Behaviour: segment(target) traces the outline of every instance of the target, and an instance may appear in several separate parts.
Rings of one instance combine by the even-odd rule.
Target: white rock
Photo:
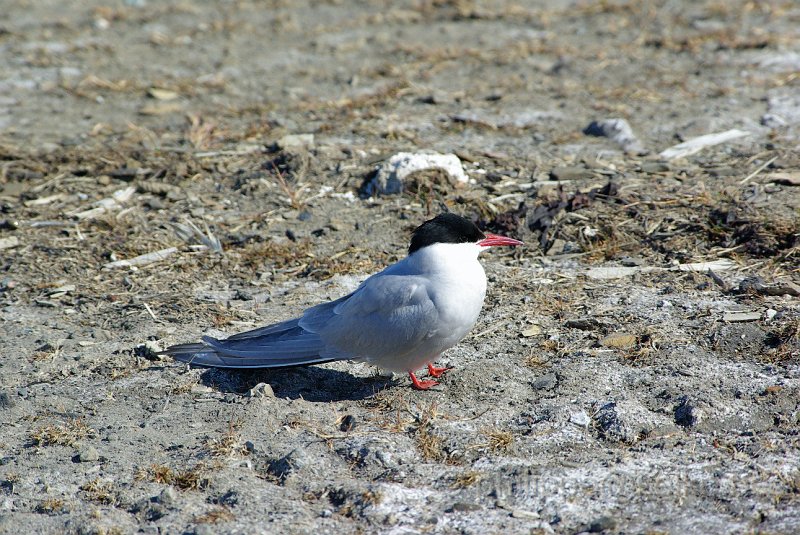
[[[7,238],[0,238],[0,249],[4,249],[11,248],[19,246],[20,242],[16,236],[11,236]]]
[[[264,383],[260,383],[248,391],[248,396],[252,398],[274,398],[275,396],[274,392],[270,384]]]
[[[466,183],[468,179],[460,160],[455,154],[424,153],[408,153],[402,152],[396,154],[379,167],[377,175],[367,186],[367,194],[396,194],[402,192],[404,180],[411,174],[415,172],[430,169],[442,169],[459,182]]]
[[[588,427],[590,423],[590,418],[585,411],[580,411],[570,415],[569,421],[573,424],[580,427]]]
[[[312,149],[315,145],[315,138],[314,134],[291,134],[282,137],[277,142],[278,149],[279,148],[286,151],[299,151]]]

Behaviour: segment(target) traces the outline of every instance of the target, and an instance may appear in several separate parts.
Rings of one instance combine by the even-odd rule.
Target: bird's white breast
[[[481,247],[470,243],[462,244],[434,244],[417,252],[414,259],[420,270],[429,280],[428,294],[436,307],[439,319],[435,335],[439,340],[441,347],[440,352],[454,345],[467,334],[477,320],[483,304],[487,285],[485,273],[477,258]]]

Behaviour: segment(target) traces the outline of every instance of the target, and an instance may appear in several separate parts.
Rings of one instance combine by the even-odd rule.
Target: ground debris
[[[616,143],[627,152],[638,154],[645,154],[646,150],[639,139],[635,135],[630,125],[625,119],[617,118],[594,121],[582,131],[587,135],[607,137]]]
[[[527,224],[530,230],[539,234],[539,242],[542,250],[546,252],[552,245],[554,236],[558,230],[558,217],[563,212],[573,212],[589,206],[596,198],[611,199],[617,195],[618,185],[610,180],[605,186],[591,189],[588,193],[576,192],[568,195],[562,187],[558,187],[557,198],[551,201],[537,204],[529,210],[526,219]]]
[[[167,248],[137,256],[129,259],[118,260],[106,263],[103,267],[107,268],[134,267],[144,266],[164,260],[179,251],[175,246]]]
[[[750,132],[734,129],[722,132],[709,134],[693,138],[664,150],[658,155],[662,158],[669,160],[681,158],[697,153],[705,148],[750,135]]]
[[[724,311],[722,321],[731,323],[738,322],[742,322],[757,321],[762,318],[762,313],[758,311]]]
[[[745,294],[752,294],[772,296],[788,295],[795,297],[800,296],[800,286],[790,281],[780,281],[773,283],[767,283],[760,277],[754,276],[743,279],[739,284],[735,291],[736,293]]]

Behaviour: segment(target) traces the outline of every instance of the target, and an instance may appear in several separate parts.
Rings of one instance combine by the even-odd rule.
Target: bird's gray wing
[[[388,355],[402,355],[413,352],[423,340],[435,334],[438,313],[428,291],[424,277],[381,274],[368,279],[352,294],[346,298],[308,309],[297,325],[309,332],[317,335],[326,345],[320,356],[334,358],[361,358],[372,360]]]
[[[262,327],[229,336],[226,340],[241,340],[273,334],[288,330],[297,326],[299,319],[297,318]]]
[[[387,355],[401,356],[413,352],[422,341],[434,334],[438,314],[422,277],[381,274],[367,279],[355,292],[342,298],[307,309],[302,317],[244,332],[222,340],[206,336],[201,344],[185,344],[171,347],[163,352],[180,361],[201,366],[229,368],[264,368],[294,366],[355,358],[374,360]]]
[[[290,322],[284,322],[284,330],[278,330],[273,326],[256,330],[262,334],[241,333],[247,336],[236,336],[221,340],[207,336],[203,337],[203,343],[172,346],[163,352],[182,362],[202,366],[228,368],[268,368],[294,366],[326,362],[334,359],[320,354],[326,345],[317,334],[308,332],[297,326],[297,319]]]
[[[326,345],[317,334],[306,330],[299,326],[300,318],[296,318],[230,336],[222,340],[207,336],[203,338],[203,343],[185,344],[171,346],[162,352],[182,362],[200,366],[227,368],[265,368],[294,366],[326,362],[339,359],[350,358],[348,354],[339,354],[333,350],[325,351]],[[350,296],[344,297],[308,310],[319,312],[327,307],[331,309]]]

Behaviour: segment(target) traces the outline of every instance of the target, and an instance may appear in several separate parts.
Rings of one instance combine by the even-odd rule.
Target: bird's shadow
[[[276,397],[292,399],[302,399],[313,402],[328,402],[350,400],[362,400],[371,397],[395,382],[391,378],[379,376],[366,378],[353,376],[349,373],[317,366],[277,369],[264,369],[252,370],[207,368],[200,378],[201,384],[222,392],[243,395],[260,383],[266,383],[271,386]]]

